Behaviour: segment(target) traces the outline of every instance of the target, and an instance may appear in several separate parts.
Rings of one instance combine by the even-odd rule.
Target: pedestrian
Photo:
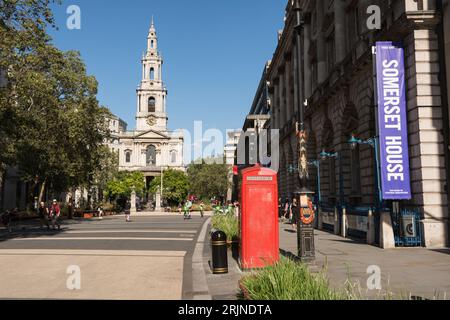
[[[131,204],[130,200],[127,200],[125,206],[125,212],[126,222],[131,222]]]
[[[282,198],[279,198],[278,201],[278,215],[279,221],[280,221],[283,215],[283,207]]]
[[[182,213],[182,211],[184,204],[183,202],[180,202],[178,206],[179,215],[183,214]]]
[[[103,218],[103,209],[101,205],[99,206],[97,212],[98,210],[98,216],[99,220],[102,220]]]
[[[284,218],[288,220],[289,221],[291,221],[291,204],[289,199],[287,197],[284,205]]]
[[[68,203],[68,219],[73,219],[74,209],[74,202],[72,197],[70,197]]]
[[[239,203],[240,202],[236,201],[234,203],[234,213],[235,217],[239,217]]]
[[[12,231],[12,224],[11,226],[12,217],[11,212],[8,210],[6,210],[1,217],[2,223],[8,231],[10,234]]]
[[[297,231],[297,227],[298,221],[300,217],[300,206],[298,206],[297,200],[295,197],[292,202],[291,208],[290,211],[292,228]]]
[[[49,215],[49,211],[46,205],[45,206],[45,202],[41,201],[39,206],[38,209],[38,215],[40,222],[40,229],[43,229],[43,226],[46,225],[48,231],[49,229],[50,231],[50,227],[48,219]]]
[[[187,219],[191,219],[191,211],[192,203],[189,199],[186,201],[185,208],[185,218]]]
[[[203,219],[204,216],[204,204],[202,200],[199,205],[200,210],[200,214]]]
[[[54,231],[56,229],[55,225],[57,225],[59,231],[61,226],[59,221],[61,212],[59,204],[56,199],[54,199],[51,206],[49,215],[52,222],[52,227]]]

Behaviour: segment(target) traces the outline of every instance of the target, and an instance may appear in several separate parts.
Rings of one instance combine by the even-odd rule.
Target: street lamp
[[[377,208],[380,208],[382,204],[382,195],[380,179],[379,152],[379,137],[373,137],[366,140],[362,140],[358,138],[353,134],[348,142],[353,150],[355,150],[358,145],[369,145],[374,148],[375,154],[375,158],[376,166],[375,170],[376,178],[375,177],[376,182],[376,186],[378,194],[378,201]]]
[[[317,169],[317,186],[318,194],[317,203],[318,207],[320,206],[321,202],[321,192],[320,167],[321,160],[320,159],[318,160],[309,161],[308,164],[308,165],[315,166]]]
[[[324,150],[321,150],[323,151],[319,154],[323,162],[324,161],[325,161],[330,158],[335,158],[337,159],[339,155],[337,152],[333,153],[329,153]]]

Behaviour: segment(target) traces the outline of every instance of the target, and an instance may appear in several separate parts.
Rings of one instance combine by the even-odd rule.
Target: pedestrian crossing
[[[16,225],[13,232],[9,233],[0,231],[0,249],[59,249],[126,250],[177,250],[184,251],[192,249],[200,228],[205,220],[199,217],[186,221],[178,216],[137,217],[130,223],[125,222],[122,217],[106,217],[101,220],[78,220],[64,221],[60,230],[52,230],[40,229],[38,225],[30,223],[25,225]]]
[[[0,298],[41,299],[163,299],[181,299],[185,285],[191,278],[190,260],[201,229],[206,220],[196,216],[185,222],[181,216],[136,217],[131,223],[126,223],[122,217],[113,216],[98,220],[77,220],[63,221],[61,231],[40,229],[38,221],[16,224],[11,234],[0,229]],[[66,286],[68,265],[80,267],[82,279],[82,291],[68,290]]]

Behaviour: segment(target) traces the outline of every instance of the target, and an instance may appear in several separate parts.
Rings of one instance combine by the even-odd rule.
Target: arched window
[[[156,99],[154,97],[150,97],[148,101],[148,111],[153,113],[154,112],[155,112],[156,103]]]
[[[177,153],[174,149],[172,152],[171,150],[171,163],[176,163],[177,161]]]
[[[149,145],[146,151],[146,165],[148,166],[152,166],[156,165],[156,147],[152,145]]]
[[[154,80],[155,74],[155,70],[152,66],[152,68],[150,68],[150,80]]]
[[[154,40],[151,40],[151,48],[154,48]]]
[[[131,152],[130,150],[126,150],[125,153],[125,159],[126,163],[130,163],[131,161]]]

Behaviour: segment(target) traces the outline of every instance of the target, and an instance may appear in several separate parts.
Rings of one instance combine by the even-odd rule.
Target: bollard
[[[219,230],[213,230],[211,234],[212,258],[212,270],[213,274],[228,274],[228,262],[227,255],[228,251],[227,246],[227,237],[225,233]]]

